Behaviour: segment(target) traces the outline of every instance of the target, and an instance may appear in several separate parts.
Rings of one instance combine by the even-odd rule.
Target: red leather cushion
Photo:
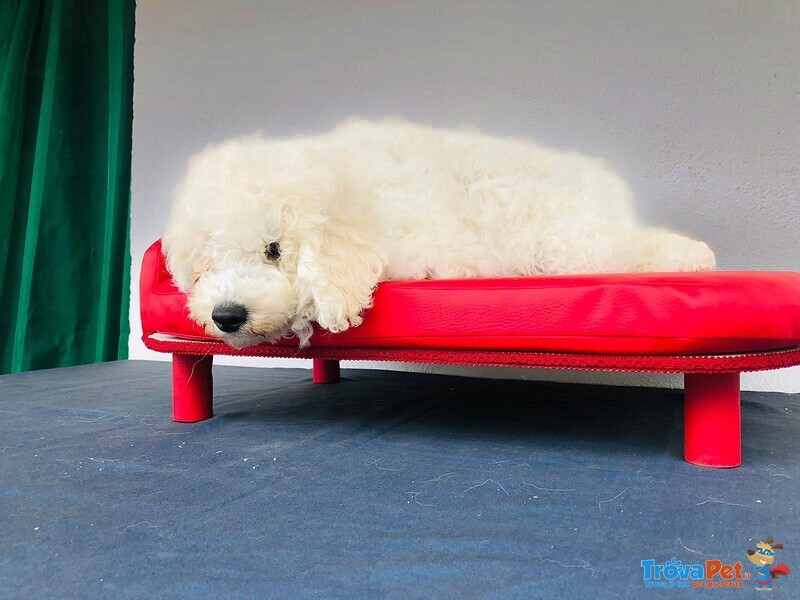
[[[800,274],[788,272],[713,272],[709,273],[620,274],[520,278],[385,282],[376,289],[374,306],[365,313],[363,325],[337,335],[318,330],[311,339],[311,346],[438,348],[622,354],[713,354],[768,350],[800,345]],[[140,284],[142,325],[145,336],[156,332],[184,338],[208,339],[207,335],[186,316],[186,298],[172,283],[157,240],[146,252],[143,262]],[[281,344],[297,344],[292,339]]]

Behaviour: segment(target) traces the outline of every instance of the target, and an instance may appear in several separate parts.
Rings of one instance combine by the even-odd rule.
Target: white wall
[[[711,242],[724,269],[800,269],[800,10],[800,3],[693,0],[592,2],[576,0],[545,2],[288,2],[188,0],[138,0],[136,18],[133,166],[131,358],[158,358],[141,345],[137,295],[138,263],[146,246],[160,234],[167,215],[170,193],[188,156],[208,142],[257,130],[277,135],[322,131],[351,114],[369,117],[395,115],[444,126],[476,125],[491,133],[529,135],[547,144],[606,157],[632,184],[645,219],[677,227]],[[679,379],[653,376],[541,373],[480,369],[470,374],[675,385]],[[800,391],[800,369],[745,377],[746,388]],[[251,361],[239,364],[278,365],[279,361]]]

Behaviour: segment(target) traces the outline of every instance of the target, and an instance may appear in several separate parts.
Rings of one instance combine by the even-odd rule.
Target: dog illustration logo
[[[756,543],[757,550],[747,549],[748,559],[754,566],[755,572],[756,590],[772,590],[773,582],[780,576],[786,576],[790,574],[790,570],[786,564],[782,564],[774,565],[776,548],[782,550],[784,547],[782,543],[774,544],[774,538],[770,537],[765,540]]]

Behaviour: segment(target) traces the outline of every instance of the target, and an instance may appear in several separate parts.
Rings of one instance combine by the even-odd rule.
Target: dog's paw
[[[667,234],[652,246],[640,268],[641,271],[658,272],[689,272],[714,270],[716,263],[715,254],[708,245],[702,242],[692,240],[676,234]]]
[[[324,329],[334,334],[343,332],[351,327],[355,327],[361,324],[362,320],[359,316],[351,319],[346,318],[333,320],[329,319],[324,316],[320,316],[317,320],[318,325]]]

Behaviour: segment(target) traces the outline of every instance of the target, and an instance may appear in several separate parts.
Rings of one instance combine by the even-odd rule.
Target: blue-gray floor
[[[800,598],[800,525],[796,508],[800,487],[800,396],[748,393],[743,401],[744,467],[730,470],[703,469],[682,462],[681,395],[667,391],[505,382],[373,371],[345,371],[340,385],[312,385],[308,371],[215,367],[217,417],[197,425],[170,422],[168,363],[125,362],[0,377],[0,595],[4,598],[357,598],[362,597],[639,598],[646,594],[641,560],[665,561],[674,557],[687,564],[713,559],[748,566],[746,550],[770,535],[786,545],[777,558],[798,572],[777,581],[775,595]],[[732,592],[752,595],[753,581]]]

